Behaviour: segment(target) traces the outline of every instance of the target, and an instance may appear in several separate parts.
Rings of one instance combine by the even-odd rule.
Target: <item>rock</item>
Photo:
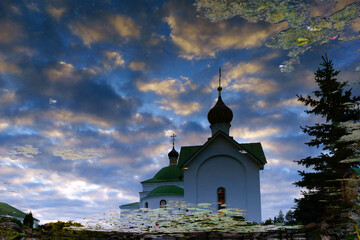
[[[11,229],[16,231],[20,233],[22,232],[22,230],[20,226],[16,223],[12,222],[1,222],[0,225],[0,229]]]
[[[310,231],[308,230],[313,230],[319,227],[319,225],[315,223],[310,223],[306,225],[305,224],[305,228],[304,226],[305,230]]]

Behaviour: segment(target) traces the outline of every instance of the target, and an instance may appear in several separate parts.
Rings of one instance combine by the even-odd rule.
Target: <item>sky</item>
[[[300,179],[297,171],[305,169],[293,161],[319,154],[319,149],[307,147],[304,143],[310,140],[299,127],[323,121],[320,117],[304,114],[305,108],[297,99],[296,95],[311,95],[316,88],[314,74],[325,54],[334,61],[334,67],[341,72],[338,77],[340,81],[348,81],[355,95],[359,95],[360,65],[359,18],[348,20],[341,30],[342,34],[325,36],[326,42],[317,45],[302,39],[297,42],[295,55],[289,47],[272,47],[267,43],[280,33],[290,27],[286,21],[275,23],[264,20],[252,21],[241,16],[236,16],[216,22],[211,21],[190,1],[172,0],[96,1],[92,0],[80,1],[16,1],[4,0],[0,4],[0,200],[26,212],[30,211],[43,223],[60,220],[67,221],[104,213],[109,210],[119,210],[119,205],[139,201],[140,181],[152,178],[161,168],[170,164],[167,155],[172,147],[171,133],[176,133],[175,147],[204,144],[211,135],[207,114],[216,101],[217,91],[218,68],[222,66],[222,99],[232,109],[234,116],[229,134],[240,143],[261,142],[268,162],[260,174],[261,185],[262,219],[273,218],[281,210],[285,212],[294,206],[294,198],[301,198],[300,189],[292,184]],[[310,8],[312,16],[327,19],[353,2],[359,9],[359,1],[318,1]],[[305,26],[313,35],[318,30]],[[295,58],[288,68],[283,67]]]

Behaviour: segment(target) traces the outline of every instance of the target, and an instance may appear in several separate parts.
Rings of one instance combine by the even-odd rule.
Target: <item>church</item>
[[[209,110],[207,118],[210,124],[211,136],[204,144],[192,146],[182,146],[180,150],[180,154],[175,150],[174,141],[175,136],[173,133],[173,149],[168,153],[169,161],[169,165],[158,171],[153,178],[141,182],[143,191],[139,193],[140,197],[140,202],[121,205],[119,209],[126,210],[133,210],[141,208],[157,208],[164,207],[168,201],[183,201],[196,204],[201,203],[216,203],[217,210],[224,207],[237,208],[243,210],[245,219],[256,222],[261,222],[261,211],[260,180],[259,171],[264,169],[266,163],[266,159],[262,148],[261,143],[239,143],[230,136],[230,129],[233,116],[232,110],[224,104],[221,95],[221,71],[219,77],[218,97],[217,102],[214,107]]]

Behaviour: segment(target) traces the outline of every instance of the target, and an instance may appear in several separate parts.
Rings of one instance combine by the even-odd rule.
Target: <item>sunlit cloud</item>
[[[168,78],[170,79],[162,80],[158,79],[154,79],[150,82],[143,82],[139,81],[136,83],[137,87],[140,91],[145,92],[152,91],[159,95],[164,95],[170,97],[175,97],[179,94],[183,92],[185,92],[185,87],[182,81],[176,79]]]
[[[47,112],[43,114],[43,117],[50,119],[67,123],[82,122],[86,122],[104,127],[107,127],[111,124],[99,117],[88,114],[84,114],[76,113],[66,110],[52,110],[54,111]]]
[[[104,155],[101,153],[95,152],[91,149],[81,149],[83,150],[64,148],[54,148],[52,152],[52,153],[54,156],[58,156],[65,160],[83,160],[81,159],[92,160],[97,159],[102,157]]]
[[[0,104],[12,102],[15,100],[15,91],[11,91],[8,89],[1,89],[0,92]]]
[[[141,71],[145,70],[146,66],[147,65],[143,62],[132,62],[129,64],[129,68],[132,70],[137,71]]]
[[[108,60],[104,62],[104,65],[105,69],[110,70],[112,68],[114,68],[122,66],[126,63],[125,62],[121,54],[117,52],[107,51],[104,52],[104,53],[107,59]]]
[[[277,85],[273,82],[261,79],[262,78],[257,78],[249,77],[251,78],[243,79],[237,83],[233,84],[229,87],[229,89],[234,90],[243,90],[247,92],[253,92],[257,94],[267,94],[273,92],[277,89]]]
[[[155,33],[152,33],[150,40],[148,42],[149,45],[152,46],[158,45],[160,43],[166,41],[166,39],[164,35],[160,35]]]
[[[75,74],[75,68],[72,64],[61,61],[62,62],[57,63],[54,67],[49,68],[44,71],[45,76],[51,81],[53,82],[57,82],[72,83],[77,81],[81,78]]]
[[[286,24],[281,24],[271,25],[267,28],[260,29],[249,23],[244,24],[240,26],[232,26],[225,22],[211,23],[205,20],[199,19],[195,22],[191,22],[181,18],[180,16],[171,15],[165,19],[171,29],[171,33],[170,36],[172,41],[181,49],[180,57],[190,60],[211,57],[215,57],[216,53],[222,50],[233,49],[238,49],[258,47],[261,46],[270,35],[284,28]]]
[[[46,9],[47,12],[53,17],[57,20],[60,20],[61,16],[65,13],[66,9],[64,8],[57,8],[52,6],[48,6]]]
[[[281,100],[277,102],[270,102],[262,100],[259,100],[256,104],[256,106],[265,109],[267,109],[279,107],[299,107],[304,108],[304,106],[295,96],[294,98],[286,99]]]
[[[1,23],[0,21],[0,43],[9,43],[16,42],[23,37],[23,31],[22,27],[18,24],[13,22],[6,22],[2,21]]]
[[[4,61],[0,59],[0,73],[20,73],[21,71],[19,67],[15,64],[7,61]]]
[[[254,139],[259,141],[259,140],[273,136],[280,133],[281,131],[281,129],[277,127],[269,127],[257,129],[244,128],[239,127],[231,129],[231,133],[235,138],[239,138],[249,140],[254,140]]]
[[[222,86],[232,90],[237,91],[253,92],[257,94],[268,94],[273,92],[277,90],[277,85],[275,82],[255,76],[264,70],[263,65],[259,62],[251,62],[247,63],[241,62],[236,65],[229,63],[225,63],[223,70],[222,82]],[[217,88],[218,84],[218,77],[219,76],[215,75],[211,83],[211,88]]]
[[[311,18],[312,17],[316,17],[319,16],[323,17],[327,17],[340,10],[341,10],[348,5],[354,2],[356,2],[356,0],[344,0],[340,1],[337,1],[332,4],[326,3],[328,2],[320,2],[322,1],[317,2],[313,5],[311,5],[310,10],[309,8]]]
[[[159,103],[161,104],[160,108],[165,110],[174,111],[176,114],[185,116],[197,112],[201,109],[201,105],[197,102],[187,102],[173,101],[163,100]]]
[[[81,38],[85,45],[89,46],[93,43],[103,41],[109,41],[114,40],[120,36],[126,41],[132,38],[138,38],[140,35],[140,28],[131,18],[120,15],[114,15],[95,19],[85,19],[82,21],[78,21],[73,23],[69,25],[70,30],[76,35]]]
[[[26,145],[24,146],[14,146],[10,152],[4,154],[0,154],[0,156],[5,157],[12,159],[13,158],[24,157],[29,158],[33,158],[33,156],[39,154],[38,148],[35,148],[31,145]]]

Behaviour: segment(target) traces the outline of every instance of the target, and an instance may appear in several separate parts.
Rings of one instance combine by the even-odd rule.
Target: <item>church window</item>
[[[218,205],[218,209],[222,209],[226,207],[224,206],[222,206],[220,205],[225,204],[225,188],[221,187],[220,186],[217,190]]]
[[[166,201],[165,200],[161,200],[160,203],[160,208],[162,208],[166,207]]]
[[[148,202],[145,202],[145,208],[148,208]]]

